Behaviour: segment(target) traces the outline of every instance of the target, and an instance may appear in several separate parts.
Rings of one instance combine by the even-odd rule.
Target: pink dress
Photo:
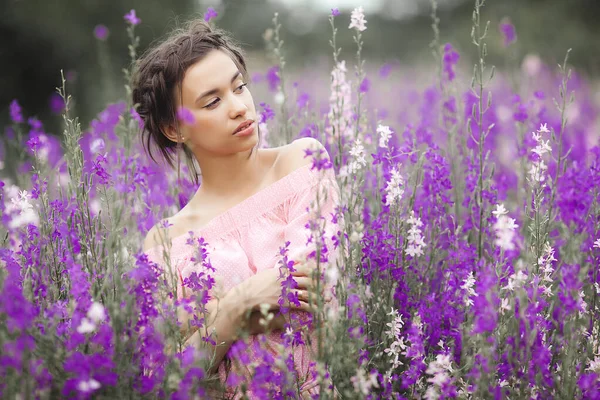
[[[291,260],[302,259],[301,255],[314,244],[306,244],[311,234],[305,226],[310,222],[314,207],[310,205],[319,196],[321,223],[325,224],[325,241],[329,254],[328,265],[335,266],[337,257],[332,238],[343,225],[341,221],[331,222],[339,202],[339,189],[332,169],[318,171],[309,164],[299,168],[209,221],[205,226],[193,231],[195,237],[202,237],[208,244],[208,256],[212,266],[216,271],[213,275],[223,291],[227,291],[263,269],[278,267],[281,257],[279,249],[284,246],[286,241],[290,241],[288,256]],[[186,243],[189,233],[172,239],[170,257],[172,266],[176,268],[181,280],[178,286],[179,298],[183,293],[182,280],[200,267],[189,260],[193,255],[194,249]],[[310,349],[308,345],[294,347],[294,364],[302,383],[301,392],[309,394],[318,393],[318,385],[312,380],[309,365],[312,359]],[[277,344],[283,343],[280,332],[272,332],[265,335],[251,336],[247,354],[252,362],[260,360],[252,351],[260,336],[266,337],[266,345],[275,356]],[[162,245],[146,251],[149,259],[162,265]],[[238,375],[242,374],[249,384],[251,380],[251,371],[247,363],[242,363],[242,370],[234,370]],[[219,367],[220,378],[225,384],[226,370],[223,361]],[[236,356],[231,350],[226,356],[235,366]]]

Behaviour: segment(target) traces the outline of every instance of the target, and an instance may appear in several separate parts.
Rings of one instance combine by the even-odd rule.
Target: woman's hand
[[[278,313],[274,313],[274,317],[265,324],[266,320],[260,311],[253,311],[250,316],[247,323],[248,331],[249,335],[255,335],[264,333],[272,331],[282,331],[286,322],[285,315]]]
[[[246,291],[246,306],[252,310],[247,322],[247,326],[250,334],[257,334],[269,331],[283,330],[286,320],[285,316],[275,312],[280,308],[279,301],[281,294],[281,283],[279,279],[279,271],[276,267],[262,271],[245,281],[242,289]],[[297,294],[300,305],[292,304],[286,304],[292,310],[299,310],[309,312],[316,312],[317,296],[317,277],[313,276],[317,270],[315,264],[301,264],[296,261],[294,265],[296,271],[291,273],[299,287],[289,290],[289,292]],[[265,304],[266,310],[277,315],[262,325],[260,321],[265,318],[260,309],[260,304]],[[325,283],[320,282],[320,296],[324,296]],[[331,295],[326,295],[324,301],[331,302]]]

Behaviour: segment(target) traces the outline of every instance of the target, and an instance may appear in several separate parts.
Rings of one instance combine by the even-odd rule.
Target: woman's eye
[[[217,98],[215,100],[205,106],[204,108],[213,108],[217,105],[220,100],[221,99]],[[243,92],[244,87],[247,86],[247,83],[244,83],[236,88],[235,91],[240,93]]]
[[[247,83],[245,83],[236,88],[237,91],[243,91],[243,89],[246,85],[247,87]]]
[[[217,99],[216,99],[212,102],[208,104],[205,108],[210,108],[216,106],[219,101],[218,97]]]

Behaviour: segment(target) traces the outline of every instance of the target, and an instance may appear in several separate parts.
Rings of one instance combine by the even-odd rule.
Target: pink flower
[[[355,28],[355,29],[359,31],[363,31],[366,30],[366,22],[362,6],[353,10],[351,14],[351,24],[349,25],[349,29]]]
[[[129,13],[124,16],[124,18],[127,22],[133,26],[134,26],[138,25],[141,21],[136,15],[136,13],[134,9],[131,9]]]
[[[105,25],[100,24],[95,27],[93,32],[95,37],[99,40],[104,41],[106,40],[109,34],[109,30],[108,29]]]
[[[207,23],[208,22],[212,19],[218,16],[218,13],[212,7],[208,7],[208,8],[205,14],[204,15],[204,19]]]
[[[516,33],[515,28],[512,24],[508,18],[504,18],[501,23],[499,28],[504,40],[503,41],[504,46],[507,47],[516,41]]]

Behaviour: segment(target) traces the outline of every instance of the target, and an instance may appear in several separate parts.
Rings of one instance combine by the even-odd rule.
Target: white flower
[[[356,231],[353,231],[350,235],[349,239],[351,243],[356,243],[358,242],[362,239],[363,235],[363,234]]]
[[[279,91],[275,94],[274,98],[274,102],[279,105],[283,104],[284,100],[285,100],[285,96],[283,92]]]
[[[94,302],[88,311],[87,316],[93,323],[97,323],[102,322],[106,318],[105,309],[102,304],[98,303],[99,302]]]
[[[331,73],[331,92],[329,100],[330,108],[327,118],[329,122],[325,129],[327,136],[327,140],[330,145],[342,136],[348,138],[352,137],[353,133],[352,118],[353,114],[352,95],[351,83],[347,81],[346,76],[347,68],[346,70],[345,61],[340,61],[334,68]]]
[[[434,388],[436,387],[440,388],[450,380],[449,372],[451,373],[453,370],[451,363],[452,363],[450,356],[450,354],[438,354],[435,361],[434,359],[430,364],[425,372],[433,377],[427,379],[427,381],[433,384],[433,386],[429,387],[427,393],[428,398],[438,398],[438,392]]]
[[[82,392],[89,392],[97,389],[101,386],[99,382],[92,378],[88,379],[90,380],[84,381],[80,381],[77,386],[77,389]]]
[[[260,146],[262,148],[269,148],[269,141],[268,143],[269,137],[269,131],[268,126],[265,122],[261,122],[258,126],[259,130],[261,134],[261,142],[262,142]]]
[[[96,325],[91,321],[87,318],[83,318],[80,324],[77,328],[77,332],[84,334],[93,332],[96,328]]]
[[[515,220],[507,216],[508,213],[503,204],[497,204],[495,211],[491,212],[496,216],[497,219],[493,227],[496,233],[496,237],[495,244],[505,250],[513,250],[515,247],[513,241],[515,229],[519,226],[515,222]]]
[[[377,129],[377,133],[380,135],[379,142],[379,146],[383,148],[387,148],[389,140],[392,134],[392,132],[389,127],[389,126],[382,125],[378,125]]]
[[[385,190],[386,192],[386,199],[385,201],[387,206],[391,206],[392,204],[401,200],[404,193],[404,179],[398,171],[395,166],[392,170],[392,176],[388,182]]]
[[[366,166],[367,162],[364,153],[364,147],[361,142],[360,139],[356,139],[354,145],[350,151],[350,155],[351,155],[353,159],[350,163],[349,167],[350,173],[354,173],[358,172],[361,168]]]
[[[554,271],[552,264],[553,261],[557,261],[554,257],[554,250],[547,241],[544,246],[543,254],[539,257],[538,261],[538,265],[540,269],[544,274],[542,281],[551,283],[553,282],[552,275]],[[551,293],[550,288],[543,286],[541,286],[542,292],[550,295]]]
[[[364,156],[364,147],[361,142],[360,139],[356,139],[355,143],[351,150],[350,149],[350,153],[355,159]]]
[[[590,360],[588,368],[586,370],[592,371],[593,372],[597,374],[600,373],[600,356],[596,355],[593,361],[591,360]]]
[[[505,311],[510,311],[511,309],[510,300],[507,298],[503,298],[501,302],[501,304],[500,311],[502,315],[503,313],[504,315]]]
[[[474,297],[478,296],[474,289],[473,288],[475,283],[475,279],[473,275],[473,272],[471,271],[461,287],[462,289],[466,290],[467,293],[464,299],[465,303],[465,305],[470,306],[474,305],[472,298],[470,297]]]
[[[101,138],[95,138],[90,145],[90,151],[95,154],[100,152],[104,150],[105,146],[105,143],[103,139]]]
[[[440,395],[435,387],[436,386],[430,386],[427,390],[424,396],[424,399],[427,400],[435,400],[439,399]]]
[[[399,360],[399,356],[406,350],[407,346],[404,342],[404,339],[401,335],[401,329],[403,325],[402,317],[392,306],[391,311],[388,315],[392,317],[392,322],[385,324],[389,328],[385,333],[389,338],[394,339],[389,348],[384,349],[384,353],[388,355],[391,359],[391,367],[390,372],[404,364]],[[388,381],[391,377],[391,373],[385,376]]]
[[[351,377],[351,381],[353,384],[355,391],[362,394],[362,395],[367,396],[370,392],[372,387],[378,388],[377,375],[376,371],[367,376],[365,371],[362,365],[357,370],[356,376]]]
[[[359,31],[363,31],[366,30],[366,22],[364,15],[363,7],[361,6],[359,7],[354,9],[351,14],[351,22],[349,26],[349,30],[350,29],[354,28]]]
[[[581,315],[587,313],[588,309],[588,305],[586,301],[584,300],[585,294],[583,291],[580,291],[579,294],[578,305],[580,306],[581,310],[579,313],[581,318]]]
[[[18,210],[18,213],[12,215],[8,225],[11,229],[15,229],[25,225],[32,224],[37,225],[39,221],[38,215],[30,202],[31,194],[26,190],[21,190],[16,186],[9,186],[6,193],[7,197],[11,197],[11,203],[6,210],[8,214]]]
[[[504,206],[504,204],[498,204],[497,203],[496,208],[493,212],[492,210],[492,214],[498,218],[499,216],[508,214],[508,212]]]
[[[339,270],[336,266],[332,266],[328,268],[327,268],[325,273],[327,282],[335,286],[336,285],[339,278]]]
[[[18,198],[12,198],[11,201],[15,209],[19,210],[19,214],[23,214],[27,212],[32,209],[32,205],[29,201],[31,198],[31,194],[29,194],[27,190],[22,190],[24,191],[19,191]]]
[[[600,249],[600,239],[597,239],[594,243],[593,247],[596,248]]]
[[[542,124],[537,132],[533,132],[532,135],[537,144],[532,152],[537,155],[537,159],[532,164],[528,172],[528,173],[532,182],[541,183],[545,181],[545,172],[548,168],[544,161],[543,156],[548,153],[552,153],[552,149],[548,141],[543,141],[543,134],[550,133],[545,124]]]
[[[292,338],[294,336],[294,332],[292,328],[288,326],[286,329],[285,336],[289,338]]]
[[[534,148],[533,153],[538,154],[540,157],[547,153],[550,153],[552,150],[551,146],[549,145],[549,141],[545,141],[540,139],[538,142],[538,145]]]
[[[423,224],[419,218],[415,218],[414,211],[411,211],[411,215],[407,222],[411,225],[411,227],[408,232],[408,245],[405,251],[406,254],[415,257],[424,254],[423,249],[426,245],[423,237],[421,234],[421,230],[420,228]]]
[[[527,282],[528,275],[523,272],[524,271],[519,270],[518,272],[513,274],[510,276],[507,285],[502,289],[505,290],[514,291],[514,290],[519,288],[523,286],[523,284]]]

